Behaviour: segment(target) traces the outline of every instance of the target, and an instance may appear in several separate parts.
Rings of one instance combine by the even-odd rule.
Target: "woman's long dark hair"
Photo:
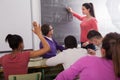
[[[90,10],[90,12],[91,16],[95,17],[94,8],[93,4],[91,3],[84,3],[82,6],[86,7],[85,8]]]
[[[113,61],[114,67],[114,69],[116,77],[120,77],[120,34],[116,33],[110,33],[108,34],[107,34],[103,40],[102,44],[102,48],[105,49],[106,54],[105,52],[105,58]]]

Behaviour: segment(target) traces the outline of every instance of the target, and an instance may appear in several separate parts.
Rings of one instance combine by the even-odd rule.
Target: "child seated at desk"
[[[47,59],[46,64],[48,66],[55,66],[59,64],[62,64],[65,70],[66,69],[70,67],[70,65],[71,65],[80,58],[84,56],[88,55],[87,50],[82,48],[78,48],[77,45],[78,45],[77,42],[76,38],[74,36],[71,35],[67,36],[64,40],[65,48],[67,48],[55,56],[51,58]]]
[[[28,71],[28,63],[30,58],[33,57],[39,56],[45,54],[48,50],[49,52],[50,48],[47,42],[42,35],[40,26],[35,22],[33,22],[33,26],[34,26],[33,32],[38,36],[42,43],[43,44],[43,48],[42,48],[39,50],[33,51],[23,52],[24,44],[23,45],[23,40],[21,36],[17,35],[8,34],[8,35],[5,40],[5,41],[9,43],[10,48],[12,48],[12,50],[11,54],[3,55],[5,56],[0,57],[0,64],[3,68],[4,76],[5,76],[5,80],[8,80],[8,76],[10,75],[21,74],[26,74]]]
[[[101,50],[103,37],[102,36],[98,31],[94,30],[90,30],[87,35],[87,37],[89,41],[89,43],[91,43],[95,45],[96,49],[97,50],[87,49],[89,51],[87,52],[93,55],[97,55],[95,56],[101,57],[102,55],[101,54]]]

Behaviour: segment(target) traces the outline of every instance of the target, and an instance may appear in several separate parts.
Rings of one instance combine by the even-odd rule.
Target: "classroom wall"
[[[104,35],[109,32],[120,32],[120,20],[119,16],[120,12],[120,0],[113,0],[115,1],[111,0],[99,0],[101,1],[95,0],[87,0],[83,1],[85,0],[80,0],[80,3],[77,3],[81,5],[82,3],[87,2],[93,2],[95,8],[95,12],[97,20],[98,20],[98,24],[100,32]],[[32,20],[34,20],[41,24],[41,6],[40,4],[41,0],[31,0],[32,8]],[[33,38],[34,42],[34,49],[39,49],[39,44],[40,40],[38,39],[36,35],[33,36],[34,40]],[[80,11],[75,11],[78,12],[79,14],[83,14],[81,12],[81,6],[79,9]],[[72,4],[72,0],[70,3]],[[77,7],[76,4],[75,7]],[[75,1],[77,0],[73,0]]]
[[[103,36],[109,32],[119,32],[120,34],[120,15],[119,17],[120,11],[120,0],[99,0],[101,1],[95,0],[80,0],[80,3],[75,3],[81,5],[83,4],[81,3],[88,2],[92,2],[94,4],[96,17],[97,18],[99,31],[101,32]],[[41,24],[41,4],[40,6],[41,0],[31,0],[32,19],[34,22],[34,20]],[[33,47],[35,50],[39,49],[39,43],[40,41],[36,35],[34,35],[33,38]],[[81,9],[81,7],[79,7],[79,10],[75,12],[79,12],[77,13],[82,14]],[[75,9],[74,8],[79,6],[75,5],[75,6],[71,8]],[[72,1],[69,2],[72,4]],[[1,57],[3,54],[0,54]],[[77,0],[73,0],[75,1]],[[78,24],[79,26],[79,23]]]
[[[41,19],[40,16],[41,18],[41,14],[40,10],[41,12],[40,8],[41,10],[40,6],[41,8],[40,4],[40,0],[31,0],[32,2],[32,13],[33,19],[32,17],[33,21],[34,21],[34,20],[41,24]],[[39,49],[39,43],[40,41],[36,35],[33,36],[34,40],[33,38],[34,42],[34,47],[35,51],[37,49]]]
[[[80,3],[75,3],[80,5],[79,8],[78,7],[78,6],[74,4],[73,6],[73,3],[78,1],[78,0],[73,0],[75,1],[69,1],[69,4],[68,6],[72,7],[75,11],[82,15],[81,7],[80,7],[83,3],[88,2],[92,2],[94,6],[96,18],[98,22],[98,28],[100,32],[101,32],[103,36],[108,33],[111,32],[120,32],[120,15],[119,17],[120,11],[120,0],[99,0],[101,1],[95,0],[82,0],[78,2]],[[41,23],[41,11],[40,13],[41,9],[40,1],[42,0],[32,0],[33,16],[33,20],[36,20]],[[35,41],[34,45],[35,49],[38,49],[39,41],[35,36],[34,43]],[[77,23],[79,25],[80,23],[81,22]],[[78,8],[78,9],[77,11],[76,8]],[[56,0],[51,0],[54,1]],[[68,0],[63,0],[66,1]],[[68,3],[64,3],[67,4],[68,4]]]
[[[78,4],[81,6],[82,6],[83,3],[88,2],[92,2],[94,6],[96,18],[98,22],[98,28],[100,32],[101,32],[103,36],[108,33],[111,32],[120,32],[120,15],[119,17],[120,11],[120,0],[99,0],[101,1],[95,0],[80,0],[79,3],[77,1],[79,0],[73,0],[75,1],[70,1],[68,6],[72,7],[73,9],[78,8]],[[40,1],[42,0],[32,0],[32,8],[33,16],[33,20],[36,20],[41,23],[41,8]],[[39,40],[35,37],[34,38],[34,43],[35,41],[34,45],[35,49],[38,49],[39,44]],[[82,14],[81,8],[80,6],[78,10],[74,10],[77,12],[82,15]],[[72,2],[77,2],[74,6],[70,6],[74,3]],[[77,23],[78,25],[80,24],[78,23]],[[55,31],[58,32],[60,31]],[[51,0],[53,1],[55,0]]]
[[[23,40],[24,38],[24,43],[25,47],[24,48],[25,50],[29,50],[33,49],[33,37],[31,27],[32,27],[31,20],[32,20],[31,17],[32,19],[31,12],[31,0],[0,0],[0,26],[1,30],[0,28],[0,53],[4,53],[5,51],[5,53],[9,51],[11,51],[11,49],[8,44],[8,43],[5,42],[5,39],[8,34],[17,34],[21,36],[22,36]]]

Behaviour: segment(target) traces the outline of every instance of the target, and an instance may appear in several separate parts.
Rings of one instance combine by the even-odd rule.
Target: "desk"
[[[39,72],[37,71],[42,72],[42,80],[53,80],[56,76],[57,74],[63,70],[63,66],[61,64],[56,66],[50,66],[52,67],[48,66],[45,65],[46,59],[34,59],[33,61],[31,60],[28,65],[29,69],[28,71],[29,73],[34,72]]]
[[[30,68],[34,67],[38,68],[37,67],[41,68],[39,67],[48,67],[44,64],[46,63],[46,59],[38,58],[33,58],[32,60],[31,58],[28,64],[29,69]]]

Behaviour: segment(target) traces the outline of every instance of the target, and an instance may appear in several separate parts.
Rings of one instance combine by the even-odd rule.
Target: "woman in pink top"
[[[68,11],[73,14],[73,16],[77,18],[81,21],[83,22],[80,23],[81,33],[80,39],[81,45],[81,47],[88,49],[87,48],[95,49],[94,45],[90,44],[89,43],[87,38],[87,34],[89,31],[90,30],[97,30],[98,31],[96,18],[95,17],[93,5],[92,3],[84,3],[82,6],[82,13],[86,16],[81,16],[75,12],[70,8],[68,8]]]
[[[3,68],[5,79],[6,80],[8,80],[8,76],[11,75],[20,74],[24,74],[28,72],[28,63],[30,58],[33,57],[39,56],[44,54],[48,51],[49,51],[50,48],[48,44],[42,35],[40,27],[36,22],[33,22],[33,26],[34,26],[33,32],[37,35],[42,42],[43,46],[43,48],[39,50],[33,51],[31,51],[23,52],[24,45],[23,44],[23,40],[21,36],[17,35],[8,34],[5,40],[5,41],[9,43],[9,45],[12,50],[11,54],[3,55],[5,56],[0,57],[0,66],[4,67]]]
[[[88,56],[81,58],[76,62],[69,68],[66,70],[62,72],[57,76],[55,80],[74,80],[74,79],[78,74],[80,79],[81,80],[120,80],[120,34],[116,33],[111,33],[107,34],[103,40],[102,44],[102,48],[101,50],[103,57],[89,56]]]

